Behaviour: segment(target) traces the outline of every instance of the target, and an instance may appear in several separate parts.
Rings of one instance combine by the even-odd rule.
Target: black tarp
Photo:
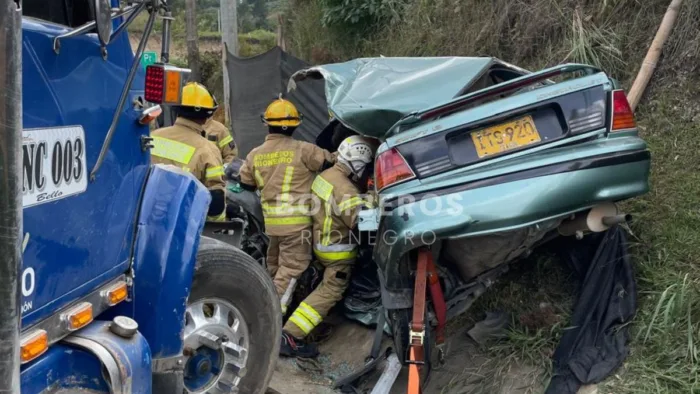
[[[621,227],[617,226],[605,232],[588,236],[581,241],[563,241],[560,246],[563,256],[578,277],[582,279],[581,289],[571,319],[570,329],[566,330],[554,354],[554,376],[546,392],[548,394],[575,394],[581,385],[598,383],[611,374],[622,364],[628,353],[628,326],[636,311],[636,285],[628,251],[628,245],[625,232]]]
[[[287,84],[291,74],[310,65],[276,47],[266,53],[250,58],[239,58],[228,52],[228,68],[230,84],[231,114],[234,138],[239,148],[239,153],[243,158],[255,147],[263,143],[268,128],[261,122],[260,116],[273,99],[283,92],[283,97],[293,102],[304,116],[302,124],[294,133],[294,138],[314,143],[317,136],[329,121],[329,117],[324,92],[324,80],[311,80],[298,84],[297,89],[286,95]]]

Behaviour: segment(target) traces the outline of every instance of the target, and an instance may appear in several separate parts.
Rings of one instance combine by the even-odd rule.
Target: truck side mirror
[[[107,46],[109,43],[113,28],[111,16],[111,5],[110,0],[94,0],[94,18],[96,25],[97,34],[100,41],[103,46]]]

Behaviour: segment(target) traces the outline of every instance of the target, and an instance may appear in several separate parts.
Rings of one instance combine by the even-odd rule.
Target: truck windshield
[[[23,14],[26,16],[70,27],[78,27],[93,20],[93,2],[89,0],[23,0]]]

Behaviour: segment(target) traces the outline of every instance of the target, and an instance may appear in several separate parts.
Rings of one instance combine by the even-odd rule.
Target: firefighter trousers
[[[284,326],[284,330],[296,338],[304,338],[317,326],[321,323],[333,306],[343,298],[343,295],[349,284],[350,277],[355,261],[354,259],[331,262],[325,261],[320,261],[325,267],[323,279],[319,285],[297,308]]]
[[[291,300],[297,280],[308,267],[311,260],[312,246],[310,242],[304,241],[303,237],[298,234],[284,236],[269,236],[270,239],[267,256],[267,266],[269,274],[273,277],[274,283],[281,303],[282,313],[286,313],[287,306]]]

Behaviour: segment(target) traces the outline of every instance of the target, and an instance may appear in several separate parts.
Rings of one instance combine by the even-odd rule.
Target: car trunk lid
[[[604,128],[609,125],[609,81],[603,72],[579,79],[542,87],[538,89],[469,108],[463,111],[456,111],[444,117],[419,124],[416,128],[404,131],[388,141],[390,145],[394,145],[406,160],[419,179],[534,148],[545,149],[548,144]]]

